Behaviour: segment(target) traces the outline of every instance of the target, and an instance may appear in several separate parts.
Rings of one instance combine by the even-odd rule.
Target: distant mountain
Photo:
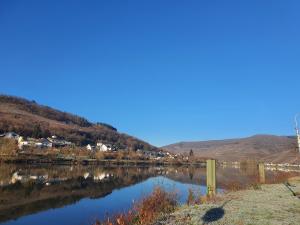
[[[300,155],[297,151],[297,142],[295,137],[282,136],[264,135],[256,135],[251,137],[245,138],[236,139],[218,140],[207,141],[185,142],[181,142],[161,147],[167,150],[174,153],[184,153],[188,154],[191,149],[192,149],[195,155],[206,158],[215,158],[224,161],[258,160],[269,162],[289,162],[291,163],[296,162],[300,162]]]
[[[46,137],[53,135],[60,137],[79,145],[85,145],[89,143],[94,143],[99,140],[105,143],[113,144],[119,148],[124,149],[126,148],[136,150],[134,149],[156,150],[157,148],[149,144],[134,137],[124,134],[118,132],[117,129],[110,125],[102,122],[93,123],[82,117],[45,106],[39,104],[34,101],[27,100],[22,98],[4,95],[0,95],[0,134],[9,131],[13,131],[25,137],[33,137],[37,138]]]

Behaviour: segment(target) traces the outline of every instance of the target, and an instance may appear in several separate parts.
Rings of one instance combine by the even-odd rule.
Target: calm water
[[[131,207],[134,200],[137,200],[151,192],[155,186],[159,185],[168,190],[177,192],[181,203],[186,202],[188,189],[192,189],[196,192],[206,194],[206,172],[205,168],[184,167],[110,167],[88,166],[42,166],[0,165],[0,224],[19,225],[43,225],[72,224],[78,225],[85,224],[90,224],[96,220],[103,218],[109,214],[126,211]],[[258,172],[256,167],[242,168],[217,168],[217,184],[219,192],[234,187],[246,187],[247,185],[259,182]],[[273,171],[265,170],[265,183],[277,183],[299,172],[291,172]]]

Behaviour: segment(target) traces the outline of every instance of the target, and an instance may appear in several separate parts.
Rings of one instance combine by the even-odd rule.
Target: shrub
[[[152,193],[147,197],[146,197],[139,202],[138,203],[135,207],[138,215],[138,221],[140,221],[140,224],[148,224],[152,222],[156,218],[160,215],[165,213],[169,213],[173,211],[176,207],[178,203],[177,201],[177,197],[176,193],[171,192],[171,193],[166,192],[165,190],[159,187],[156,187]]]
[[[133,208],[126,213],[122,213],[106,219],[105,221],[96,221],[95,225],[145,225],[153,223],[159,217],[166,213],[170,213],[174,211],[178,204],[177,195],[175,192],[166,192],[163,188],[159,187],[155,187],[151,194],[141,199],[141,200],[134,204]]]
[[[193,205],[195,202],[195,197],[194,193],[192,189],[189,189],[188,192],[187,205]]]

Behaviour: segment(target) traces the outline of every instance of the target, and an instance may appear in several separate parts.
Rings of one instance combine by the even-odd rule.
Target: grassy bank
[[[300,200],[298,194],[300,194],[300,178],[289,181],[290,186],[286,184],[272,184],[257,186],[253,189],[239,191],[227,193],[203,204],[191,205],[185,205],[178,208],[175,212],[160,219],[154,225],[182,225],[193,224],[197,225],[201,224],[230,225],[260,225],[265,224],[276,225],[291,224],[295,225],[300,224]]]

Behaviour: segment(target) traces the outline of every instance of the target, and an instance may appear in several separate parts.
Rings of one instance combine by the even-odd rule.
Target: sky
[[[221,139],[243,137],[259,134],[294,135],[294,115],[300,111],[300,1],[262,0],[242,1],[222,0],[188,1],[166,0],[129,0],[93,1],[59,0],[29,1],[0,0],[0,93],[23,97],[68,112],[83,116],[94,122],[104,122],[113,125],[120,131],[137,137],[157,146],[161,146],[180,141]]]

